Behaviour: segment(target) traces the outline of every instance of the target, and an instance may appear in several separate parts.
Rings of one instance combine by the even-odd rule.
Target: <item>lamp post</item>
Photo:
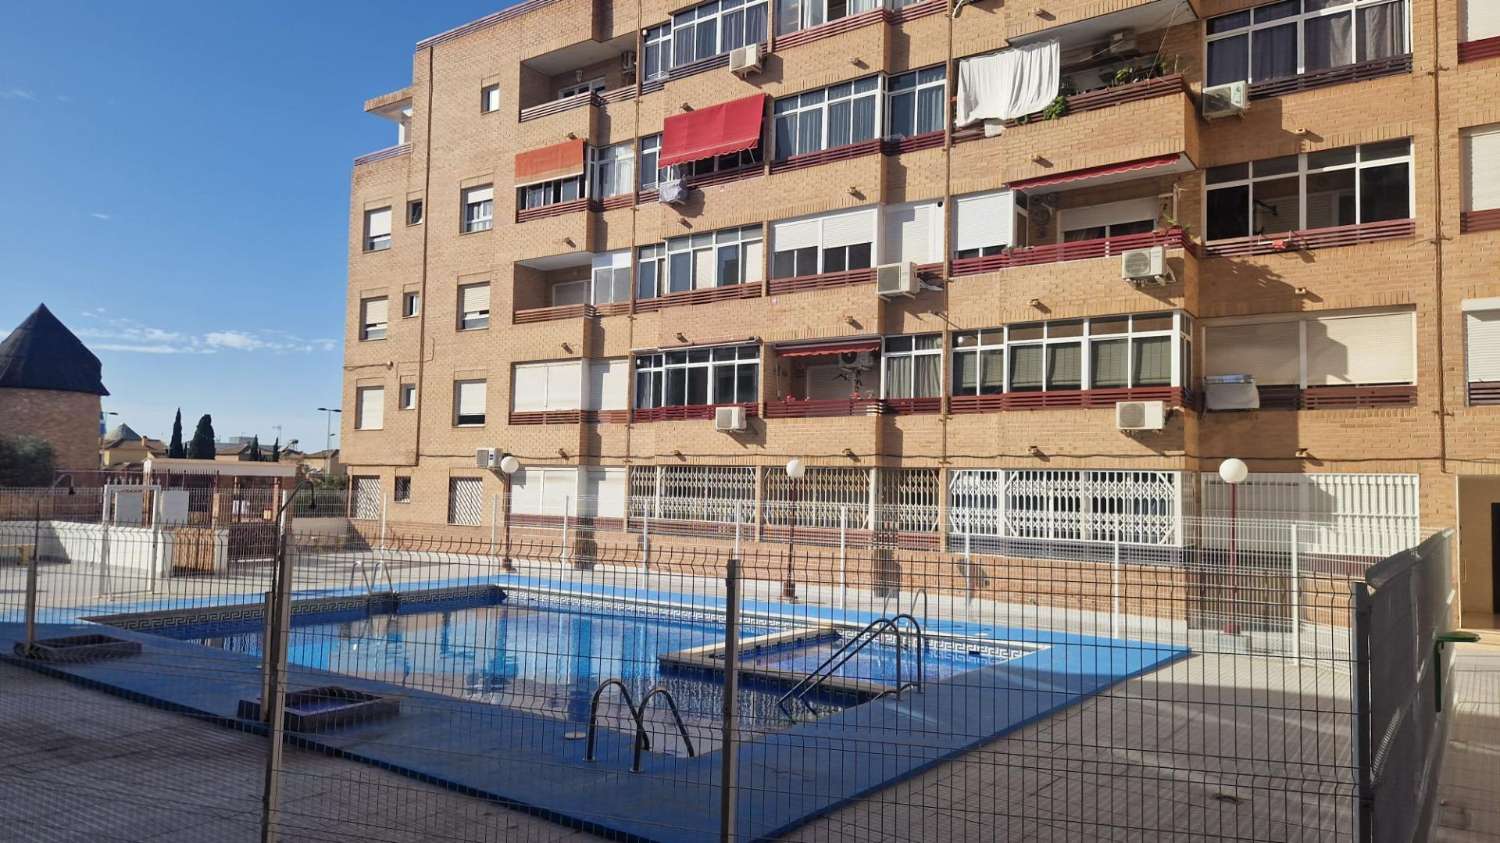
[[[800,479],[804,476],[806,469],[802,459],[794,457],[787,462],[785,470],[789,480],[789,530],[787,546],[787,568],[781,596],[786,599],[796,599],[796,585],[794,579],[794,566],[795,534],[797,523],[797,510]]]
[[[520,461],[514,456],[507,454],[499,462],[500,472],[503,484],[502,505],[504,512],[504,550],[502,560],[502,571],[514,571],[515,567],[511,555],[510,532],[511,519],[510,514],[512,475],[522,468]]]
[[[1223,461],[1219,468],[1219,475],[1222,481],[1229,486],[1230,499],[1229,551],[1230,605],[1230,617],[1226,620],[1223,630],[1226,634],[1237,635],[1241,631],[1236,619],[1238,606],[1237,555],[1236,529],[1237,525],[1237,486],[1249,477],[1249,469],[1245,462],[1237,458],[1230,458]]]
[[[341,414],[341,408],[318,407],[318,411],[325,412],[326,416],[325,421],[325,450],[332,451],[332,440],[333,434],[331,428],[331,419],[333,414]]]

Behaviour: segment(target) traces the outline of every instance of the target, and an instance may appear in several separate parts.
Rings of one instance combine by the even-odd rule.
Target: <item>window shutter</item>
[[[457,393],[458,415],[483,415],[486,411],[486,381],[460,381],[458,385]]]
[[[955,239],[954,250],[959,251],[997,245],[1008,245],[1013,243],[1014,215],[1014,195],[1010,190],[987,193],[960,197],[955,200]]]
[[[383,324],[388,322],[388,299],[382,298],[365,300],[364,305],[365,313],[363,322],[367,325]]]
[[[886,209],[884,218],[882,252],[881,261],[885,263],[928,263],[938,261],[941,249],[935,223],[938,216],[936,203],[922,203],[913,205],[892,206]]]
[[[623,410],[627,408],[629,376],[628,360],[622,359],[591,362],[589,366],[589,381],[585,409],[606,411],[613,410]]]
[[[702,248],[693,251],[694,273],[693,289],[710,288],[716,286],[716,263],[715,248]]]
[[[584,471],[579,489],[580,501],[578,512],[583,515],[608,518],[623,518],[625,513],[626,489],[626,473],[624,469],[616,468],[589,468]]]
[[[1155,221],[1158,208],[1158,199],[1153,196],[1144,198],[1120,201],[1082,208],[1060,210],[1061,224],[1057,227],[1059,235],[1064,231],[1068,231],[1143,220]]]
[[[1307,361],[1307,382],[1309,386],[1346,384],[1413,383],[1415,355],[1413,327],[1414,313],[1401,312],[1343,317],[1328,317],[1311,320],[1306,323]]]
[[[1468,130],[1464,136],[1465,178],[1464,209],[1472,211],[1500,208],[1500,124]],[[1500,17],[1500,8],[1496,8],[1495,14]]]
[[[491,289],[489,284],[463,287],[461,291],[461,311],[466,314],[489,311],[490,307]]]
[[[548,364],[546,375],[547,380],[546,391],[546,410],[580,410],[582,389],[581,364],[578,360]]]
[[[1259,385],[1300,385],[1300,322],[1293,320],[1242,325],[1210,326],[1206,328],[1206,375],[1244,374],[1251,375]]]
[[[592,270],[605,269],[630,268],[630,249],[594,255],[591,262]]]
[[[493,200],[493,188],[489,186],[484,187],[472,188],[466,191],[466,204],[472,204]]]
[[[775,223],[772,228],[773,236],[772,248],[778,252],[810,247],[818,247],[820,238],[820,225],[818,219]]]
[[[763,259],[763,243],[759,240],[744,244],[744,279],[746,283],[759,283],[764,275]]]
[[[382,429],[383,423],[384,389],[380,387],[362,388],[358,390],[358,403],[357,408],[358,414],[357,425],[358,429]]]
[[[391,208],[386,208],[378,210],[367,212],[367,236],[372,237],[385,236],[391,234]]]
[[[511,511],[516,514],[536,515],[541,513],[541,505],[544,483],[544,470],[535,468],[527,469],[523,468],[512,477],[511,494]]]
[[[828,248],[860,244],[873,242],[875,235],[876,209],[872,208],[853,212],[829,216],[822,218],[822,226],[821,247]]]
[[[512,394],[513,398],[513,407],[516,412],[524,412],[541,411],[547,408],[547,364],[524,364],[515,366],[514,370]]]
[[[1463,40],[1469,42],[1500,36],[1500,5],[1493,0],[1465,0],[1465,14]]]
[[[1467,381],[1472,382],[1500,381],[1500,310],[1472,311],[1465,314],[1466,329]]]
[[[578,500],[577,475],[576,469],[545,469],[538,472],[543,478],[540,500],[541,514],[556,516],[577,514]]]

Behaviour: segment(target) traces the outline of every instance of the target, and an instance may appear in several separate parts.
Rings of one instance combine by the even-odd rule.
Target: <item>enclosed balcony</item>
[[[634,35],[626,35],[604,42],[587,41],[521,62],[519,120],[525,122],[570,110],[630,99],[635,96],[637,72]]]
[[[881,341],[878,336],[826,341],[781,344],[775,347],[774,375],[770,380],[765,412],[767,419],[839,417],[877,415],[883,413],[883,403],[880,398],[880,357]]]
[[[519,261],[514,266],[515,287],[513,325],[564,319],[590,318],[628,312],[630,305],[631,268],[629,250],[598,254],[576,252]]]

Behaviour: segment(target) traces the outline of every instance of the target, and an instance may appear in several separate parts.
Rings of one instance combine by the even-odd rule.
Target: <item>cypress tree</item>
[[[187,451],[187,457],[191,459],[213,460],[215,456],[215,436],[212,424],[211,414],[204,414],[199,420]]]
[[[178,408],[174,419],[167,457],[175,459],[180,459],[186,457],[186,449],[183,442],[182,433],[182,420],[180,408]]]
[[[258,439],[258,435],[253,436],[248,455],[248,461],[254,462],[258,462],[262,461],[262,455]]]
[[[279,435],[273,443],[272,448],[270,452],[269,461],[274,463],[279,462],[281,450],[279,444]]]

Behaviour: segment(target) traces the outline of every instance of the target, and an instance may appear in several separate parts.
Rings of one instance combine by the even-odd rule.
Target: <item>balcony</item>
[[[733,403],[728,404],[687,405],[652,408],[637,408],[630,411],[630,421],[635,423],[700,420],[714,420],[717,410],[722,407],[739,407],[744,409],[748,418],[759,417],[756,403]]]
[[[1065,96],[1059,113],[1055,118],[1045,117],[1040,113],[1008,122],[1008,128],[1055,119],[1064,119],[1068,116],[1176,94],[1185,94],[1188,90],[1182,74],[1172,74],[1110,87],[1106,87]],[[969,126],[954,130],[952,143],[957,144],[985,138],[984,126]]]
[[[884,414],[885,408],[880,398],[861,398],[805,400],[788,397],[777,401],[766,401],[764,416],[768,419],[789,419],[868,416]]]
[[[605,424],[628,423],[630,414],[629,410],[558,410],[554,411],[513,411],[509,414],[508,423],[513,426],[592,424]]]
[[[1257,235],[1206,242],[1200,250],[1203,257],[1236,257],[1307,251],[1393,239],[1411,238],[1415,236],[1415,219],[1399,219],[1332,227],[1294,231],[1273,235]]]
[[[515,286],[512,324],[526,324],[562,320],[592,319],[629,312],[630,269],[627,255],[620,253],[595,255],[586,251],[516,261],[514,270]]]
[[[811,43],[868,26],[879,24],[896,25],[931,15],[945,12],[947,8],[946,0],[920,0],[898,7],[894,3],[882,4],[882,8],[877,8],[844,17],[814,26],[777,35],[775,41],[776,50],[783,50]]]
[[[989,256],[955,259],[951,263],[950,277],[959,277],[996,271],[1015,267],[1093,259],[1117,256],[1131,250],[1161,246],[1170,249],[1183,249],[1185,241],[1183,230],[1178,226],[1167,229],[1142,233],[1008,249],[999,254]]]
[[[353,162],[355,167],[362,166],[396,158],[409,154],[411,150],[410,144],[403,143],[356,157]]]
[[[630,100],[636,96],[635,37],[629,34],[604,42],[586,41],[523,61],[521,65],[519,122],[528,122],[579,108],[604,106],[610,103]]]
[[[1500,57],[1500,36],[1487,38],[1468,42],[1463,42],[1458,45],[1458,58],[1460,63],[1465,63]]]
[[[1260,410],[1320,410],[1365,409],[1414,406],[1416,402],[1416,385],[1397,385],[1310,386],[1282,385],[1263,385],[1258,387],[1260,398]]]
[[[1394,75],[1409,74],[1412,68],[1412,57],[1409,53],[1391,57],[1253,83],[1249,87],[1249,96],[1252,100],[1280,96],[1333,85],[1366,81]]]
[[[1197,408],[1197,396],[1179,387],[1161,386],[1157,387],[1113,388],[998,393],[990,395],[957,395],[949,398],[949,414],[956,415],[1026,410],[1090,408],[1107,408],[1123,401],[1164,401],[1169,406]]]
[[[1464,234],[1500,230],[1500,209],[1488,209],[1490,210],[1462,211],[1460,217],[1460,233]]]
[[[734,299],[760,298],[763,294],[762,286],[757,282],[753,282],[671,293],[652,298],[634,300],[634,312],[638,313],[653,312],[674,307],[689,306]]]

